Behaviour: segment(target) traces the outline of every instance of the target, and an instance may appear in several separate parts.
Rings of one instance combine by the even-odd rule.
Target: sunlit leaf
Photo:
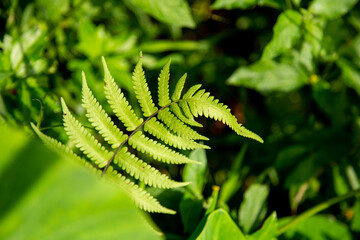
[[[228,85],[242,86],[257,90],[262,93],[268,93],[274,91],[283,92],[287,92],[295,90],[303,86],[307,83],[307,79],[305,74],[301,70],[294,67],[288,64],[282,63],[277,63],[273,61],[261,61],[249,66],[239,68],[231,75],[227,81]]]
[[[221,240],[225,239],[230,240],[245,240],[244,235],[231,218],[223,209],[218,209],[210,214],[202,231],[196,240],[205,240],[209,239],[216,240]]]
[[[1,149],[7,149],[5,154],[0,154],[0,192],[1,196],[0,203],[0,239],[34,240],[41,239],[142,239],[159,239],[160,237],[150,226],[146,220],[146,216],[133,206],[127,196],[116,187],[102,180],[82,167],[59,157],[46,149],[42,144],[27,137],[24,133],[10,129],[4,125],[0,125],[0,132],[7,135],[6,139],[0,138]]]
[[[342,75],[344,82],[348,87],[353,88],[360,96],[360,72],[357,67],[354,66],[353,63],[352,63],[345,59],[340,59],[338,62],[338,66],[340,67],[342,71]]]
[[[187,27],[191,28],[195,27],[195,23],[191,15],[190,9],[186,0],[170,0],[172,1],[164,0],[158,0],[154,1],[148,0],[130,0],[136,7],[140,8],[158,20],[168,24],[180,27]]]
[[[321,16],[331,19],[340,17],[348,12],[358,1],[359,0],[343,0],[339,1],[329,0],[315,0],[311,2],[309,9],[312,12]]]
[[[261,219],[261,215],[262,211],[266,208],[266,200],[269,193],[269,188],[265,185],[256,184],[252,184],[245,192],[243,201],[241,204],[239,211],[239,221],[240,225],[245,233],[249,233],[257,222]]]
[[[274,33],[272,40],[268,44],[265,48],[262,56],[262,60],[271,59],[290,49],[296,42],[301,36],[301,32],[302,16],[299,12],[292,10],[285,10],[279,17],[273,29]]]
[[[349,231],[349,230],[345,224],[338,221],[331,216],[321,215],[315,215],[300,222],[295,225],[287,231],[282,235],[283,239],[304,239],[321,240],[338,239],[345,240],[349,240],[353,239]],[[279,221],[279,225],[282,225],[282,223],[286,222],[290,219],[282,219]]]
[[[206,153],[204,149],[196,149],[190,153],[189,158],[192,160],[199,162],[201,164],[186,164],[183,171],[183,181],[188,182],[192,182],[186,187],[189,188],[198,198],[202,198],[202,192],[204,187],[205,181],[205,176],[207,165],[207,160]]]
[[[273,212],[266,220],[263,225],[259,230],[247,237],[247,240],[271,240],[276,239],[277,230],[278,226],[278,222],[276,212]]]

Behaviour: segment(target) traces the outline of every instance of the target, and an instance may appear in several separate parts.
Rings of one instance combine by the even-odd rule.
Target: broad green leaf
[[[301,49],[299,53],[298,59],[301,64],[305,67],[308,72],[314,72],[314,58],[313,53],[315,50],[314,45],[308,42],[303,42],[302,48]]]
[[[274,34],[272,39],[265,48],[262,56],[262,60],[272,59],[272,58],[276,57],[292,48],[293,45],[298,41],[301,36],[301,32],[302,16],[299,12],[292,10],[285,10],[279,17],[274,27]]]
[[[261,61],[249,66],[243,67],[238,68],[229,78],[226,82],[230,85],[247,87],[258,91],[265,94],[274,91],[283,92],[287,92],[295,90],[307,84],[307,77],[302,70],[298,69],[291,65],[283,63],[277,63],[273,61]]]
[[[127,196],[111,183],[103,180],[74,163],[64,159],[44,148],[42,144],[30,138],[21,132],[10,129],[4,125],[0,125],[0,133],[6,133],[7,139],[0,138],[2,149],[7,149],[7,154],[0,154],[0,162],[7,162],[0,165],[0,192],[1,196],[0,203],[0,239],[29,240],[48,239],[161,239],[159,235],[153,230],[145,219],[143,214],[133,206]]]
[[[336,193],[338,196],[346,194],[349,190],[350,190],[345,178],[342,174],[340,167],[337,165],[332,168],[333,178],[334,189]]]
[[[266,208],[266,200],[268,196],[269,192],[269,188],[267,185],[253,184],[245,192],[243,201],[240,206],[239,213],[239,221],[240,225],[245,233],[249,233],[259,220],[259,217],[264,209]]]
[[[205,179],[206,179],[205,175],[207,166],[207,160],[206,153],[204,149],[196,149],[190,153],[189,158],[192,160],[199,162],[201,164],[186,164],[183,171],[183,181],[186,182],[192,182],[186,188],[190,189],[195,196],[199,198],[202,198],[202,193],[205,183]]]
[[[29,29],[22,34],[19,39],[15,40],[11,50],[10,57],[12,69],[17,70],[17,74],[22,76],[24,71],[25,66],[22,59],[26,58],[26,61],[32,60],[36,60],[41,57],[43,51],[46,46],[47,42],[47,35],[46,26],[42,25],[38,25]]]
[[[316,18],[314,17],[310,14],[306,14],[304,18],[304,37],[305,41],[310,43],[312,47],[312,52],[314,56],[318,56],[322,47],[323,41],[324,29],[326,21],[322,19]]]
[[[152,16],[158,20],[170,25],[181,27],[187,27],[191,28],[195,27],[195,23],[191,15],[190,9],[187,1],[183,0],[170,0],[172,1],[164,0],[158,0],[154,1],[150,0],[131,0],[132,4],[141,9]]]
[[[350,232],[348,228],[345,224],[341,222],[336,220],[333,216],[320,215],[316,215],[302,221],[298,223],[288,230],[282,235],[282,239],[300,239],[323,240],[336,239],[347,240],[351,240],[353,239]],[[279,226],[286,222],[290,220],[289,218],[279,219]]]
[[[189,193],[185,193],[180,203],[179,210],[182,222],[184,226],[184,231],[185,233],[189,233],[193,232],[196,227],[197,226],[201,219],[202,214],[201,213],[203,208],[202,207],[202,200],[195,198],[190,194]]]
[[[85,54],[88,58],[93,59],[98,58],[103,55],[105,50],[107,38],[111,37],[107,35],[103,26],[99,26],[97,27],[91,22],[87,20],[81,20],[78,29],[78,34],[79,42],[77,45],[77,49],[81,52]]]
[[[259,230],[247,237],[247,240],[271,240],[276,239],[276,235],[278,227],[278,222],[276,212],[273,212],[266,220],[262,227]]]
[[[344,82],[348,87],[353,88],[360,96],[360,72],[356,66],[349,61],[343,58],[341,58],[337,63],[340,68],[342,71],[342,77],[344,81]]]
[[[350,11],[353,6],[359,1],[357,0],[343,0],[339,1],[329,0],[316,0],[312,1],[309,7],[309,9],[312,13],[325,17],[329,19],[332,19],[340,17]]]
[[[43,13],[47,19],[53,22],[59,21],[62,15],[66,13],[69,9],[70,5],[70,1],[68,0],[54,0],[50,1],[44,0],[36,0],[36,5],[42,10],[41,13]]]
[[[209,240],[207,239],[216,240],[224,240],[222,239],[230,240],[245,240],[244,235],[228,214],[222,209],[218,209],[210,214],[202,231],[196,240]]]
[[[358,198],[353,208],[354,216],[351,223],[351,229],[355,231],[360,232],[360,201]]]

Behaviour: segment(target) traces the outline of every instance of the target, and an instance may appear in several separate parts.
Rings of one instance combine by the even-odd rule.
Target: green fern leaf
[[[196,122],[194,118],[194,116],[191,112],[187,102],[185,101],[181,101],[180,99],[179,103],[178,103],[182,111],[190,123],[191,122]]]
[[[163,111],[159,112],[158,117],[165,125],[175,133],[180,136],[191,139],[196,140],[209,140],[208,138],[201,135],[186,125],[173,114],[168,110],[170,109],[164,109]]]
[[[66,132],[69,137],[81,151],[85,154],[97,165],[101,168],[107,164],[107,160],[112,156],[109,156],[108,152],[79,122],[73,117],[68,108],[63,98],[61,98],[61,103],[63,111],[63,115],[64,127]]]
[[[186,182],[177,182],[170,179],[166,175],[162,174],[156,169],[152,167],[148,164],[144,162],[132,154],[129,153],[125,147],[115,156],[115,162],[131,176],[142,181],[149,186],[160,188],[176,188],[190,184]]]
[[[218,120],[229,126],[231,128],[238,134],[245,137],[251,138],[260,142],[264,142],[259,136],[252,132],[248,130],[237,122],[236,116],[232,115],[230,109],[225,105],[221,103],[207,92],[200,90],[193,96],[194,92],[192,92],[186,96],[188,97],[183,99],[184,104],[186,102],[190,109],[192,114],[196,117],[199,116],[203,116]]]
[[[187,75],[186,72],[179,80],[176,85],[175,88],[175,89],[172,95],[171,100],[175,102],[179,100],[181,96],[182,91],[184,87]]]
[[[201,144],[200,144],[192,140],[187,139],[173,134],[165,127],[158,121],[157,122],[155,118],[151,118],[144,126],[144,130],[159,139],[163,141],[167,144],[176,148],[187,150],[188,149],[193,149],[200,148],[209,149],[211,148],[205,145]]]
[[[171,103],[169,96],[169,81],[170,75],[169,71],[171,60],[169,60],[165,66],[163,68],[160,73],[158,80],[158,90],[159,102],[159,106],[163,107]]]
[[[92,126],[94,126],[97,131],[101,134],[108,143],[112,145],[112,148],[117,148],[128,136],[124,134],[117,128],[110,118],[102,108],[101,106],[94,97],[86,82],[84,71],[82,74],[82,85],[83,83],[82,92],[82,96],[83,106],[87,111],[86,115],[90,122]]]
[[[139,186],[132,182],[124,176],[119,173],[111,168],[109,168],[109,171],[105,174],[108,176],[126,192],[128,193],[128,195],[132,197],[136,205],[140,208],[144,210],[149,212],[162,213],[171,214],[175,214],[176,212],[170,209],[164,207],[153,197],[147,192],[140,188]]]
[[[144,116],[148,117],[157,111],[158,109],[153,102],[150,91],[149,90],[148,85],[146,81],[144,72],[142,66],[142,55],[140,55],[140,59],[137,64],[134,71],[133,76],[133,85],[135,93],[141,108]]]
[[[184,115],[182,111],[177,103],[172,103],[170,107],[171,110],[180,120],[189,125],[197,127],[202,127],[202,124],[199,123],[195,121],[192,115],[188,117]]]
[[[111,75],[107,67],[104,57],[102,57],[102,62],[104,70],[104,76],[105,86],[104,88],[106,97],[110,106],[115,114],[125,126],[127,131],[132,131],[143,122],[143,119],[137,117],[137,116],[131,107],[118,86],[117,85]]]
[[[140,131],[135,134],[129,139],[129,143],[132,147],[137,149],[138,150],[143,153],[146,153],[153,157],[156,160],[171,164],[178,164],[193,163],[197,164],[198,162],[190,160],[190,159],[183,155],[178,153],[159,143],[143,135],[141,131]]]
[[[183,99],[186,99],[192,97],[195,92],[201,87],[201,84],[198,84],[193,86],[184,94]]]

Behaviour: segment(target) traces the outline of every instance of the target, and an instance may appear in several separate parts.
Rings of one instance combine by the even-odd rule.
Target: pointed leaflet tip
[[[104,56],[102,56],[102,60],[104,75],[105,82],[109,81],[107,80],[111,78],[111,75],[108,69]]]
[[[65,114],[68,112],[69,112],[69,110],[66,104],[64,99],[61,97],[60,101],[61,99],[61,104],[64,115]]]
[[[82,72],[82,84],[83,88],[87,88],[88,87],[87,84],[85,74],[83,70]]]
[[[175,89],[171,97],[172,100],[175,101],[179,100],[181,96],[182,91],[185,84],[186,79],[187,75],[187,73],[185,73],[178,81],[176,85]]]

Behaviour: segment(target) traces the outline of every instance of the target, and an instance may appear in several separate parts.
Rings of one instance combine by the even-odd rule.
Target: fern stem
[[[129,136],[122,142],[121,143],[116,150],[110,159],[107,163],[102,173],[102,175],[104,175],[117,154],[123,145],[127,143],[130,138],[143,126],[153,117],[157,115],[160,111],[166,108],[171,106],[172,104],[177,102],[178,101],[174,101],[170,103],[161,108],[152,114],[143,122],[133,130]]]

